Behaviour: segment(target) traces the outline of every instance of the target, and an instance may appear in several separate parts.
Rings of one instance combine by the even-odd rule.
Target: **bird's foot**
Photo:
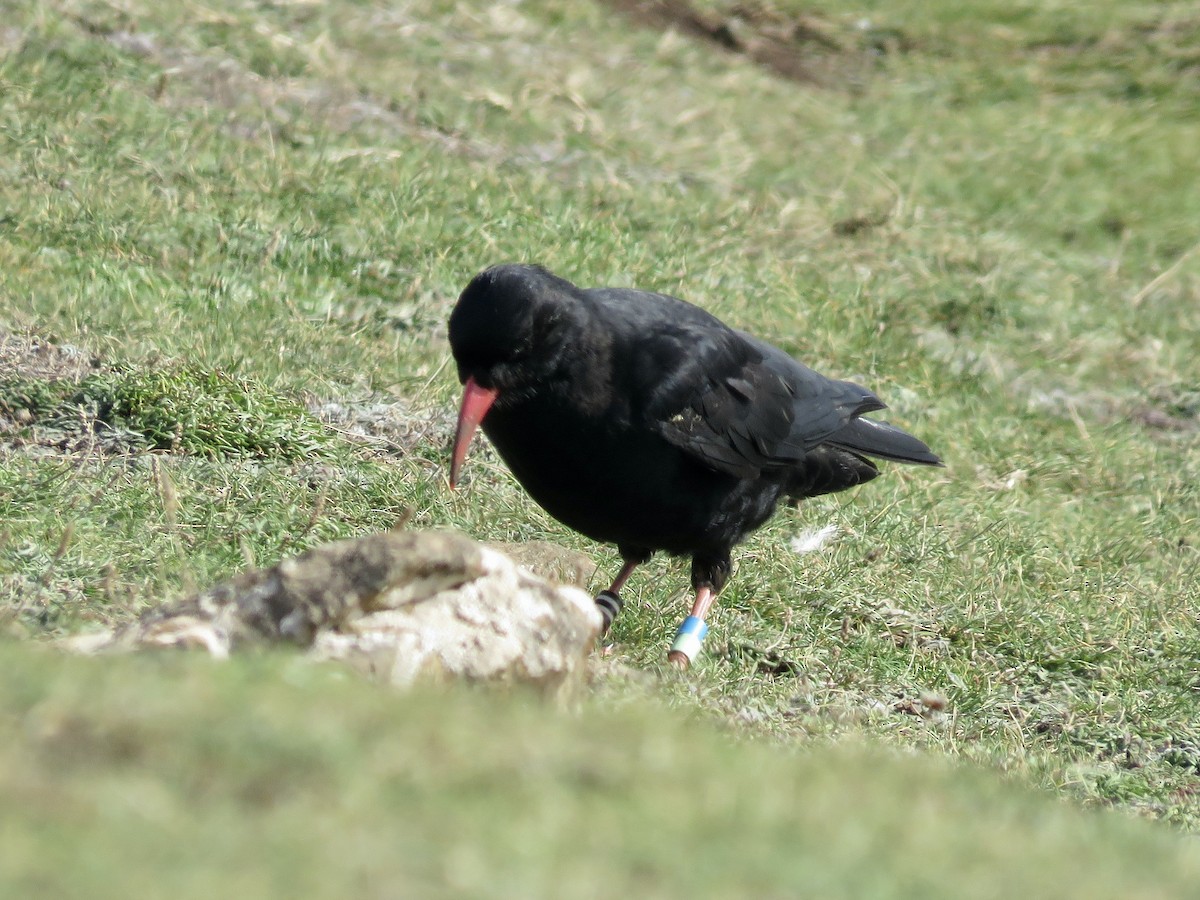
[[[700,652],[705,638],[708,632],[708,627],[702,618],[690,614],[679,627],[667,657],[669,662],[684,670],[688,669],[692,661]]]
[[[623,601],[618,592],[609,589],[600,592],[595,598],[595,603],[599,607],[603,620],[599,636],[603,637],[608,631],[616,617],[623,607]]]

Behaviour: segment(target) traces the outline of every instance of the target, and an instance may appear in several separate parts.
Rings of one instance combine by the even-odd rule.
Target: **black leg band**
[[[616,617],[623,607],[623,602],[619,595],[610,590],[603,590],[595,597],[595,603],[600,609],[603,619],[603,623],[600,633],[600,637],[605,635]]]

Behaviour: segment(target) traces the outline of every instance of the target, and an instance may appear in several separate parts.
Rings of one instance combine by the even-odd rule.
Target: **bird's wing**
[[[732,330],[688,323],[679,327],[668,342],[658,335],[656,353],[670,355],[651,368],[659,372],[660,380],[650,391],[646,411],[655,427],[671,443],[718,470],[743,478],[757,477],[763,470],[793,468],[810,450],[841,429],[857,415],[884,407],[874,394],[856,385],[824,378],[763,341]]]

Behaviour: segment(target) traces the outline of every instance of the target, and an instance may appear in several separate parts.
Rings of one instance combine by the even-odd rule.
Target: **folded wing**
[[[876,395],[859,385],[826,378],[757,338],[725,328],[680,327],[671,341],[669,375],[651,389],[647,412],[667,440],[716,469],[744,479],[758,477],[764,472],[802,467],[817,448],[823,447],[822,458],[832,449],[908,463],[940,465],[940,461],[921,441],[887,423],[861,418],[863,414],[886,408]]]

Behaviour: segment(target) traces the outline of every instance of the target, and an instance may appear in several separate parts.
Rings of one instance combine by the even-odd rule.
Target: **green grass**
[[[344,897],[347,890],[370,896],[600,897],[622,892],[648,896],[996,897],[1046,893],[1066,897],[1184,897],[1200,871],[1200,854],[1180,838],[1111,816],[1084,814],[988,775],[878,751],[811,749],[795,753],[740,744],[648,705],[571,715],[518,696],[460,692],[399,697],[340,673],[277,657],[255,657],[233,667],[176,655],[133,659],[76,660],[5,646],[2,671],[21,669],[24,680],[6,679],[0,722],[15,737],[0,748],[1,827],[0,876],[12,894],[94,898],[160,895],[201,898],[236,890],[242,896]]]
[[[109,430],[124,431],[135,448],[174,451],[200,456],[256,456],[291,460],[328,454],[329,438],[299,403],[264,392],[220,373],[185,367],[151,369],[128,369],[87,376],[80,381],[23,377],[0,379],[0,412],[32,428],[57,428],[63,430],[85,427],[98,432]]]
[[[0,375],[0,618],[15,637],[37,639],[127,620],[147,605],[323,541],[393,525],[454,526],[483,539],[545,539],[594,553],[600,588],[620,562],[538,511],[484,445],[476,446],[461,490],[446,491],[447,416],[458,394],[443,330],[453,299],[477,269],[503,260],[539,261],[583,284],[628,284],[680,294],[773,341],[828,374],[863,379],[949,463],[944,473],[897,469],[854,494],[816,500],[779,516],[737,552],[738,568],[712,619],[711,653],[684,679],[658,676],[665,647],[685,607],[686,565],[656,558],[632,579],[614,634],[616,659],[649,679],[603,679],[575,719],[527,710],[492,740],[501,756],[523,753],[522,727],[549,735],[545,759],[575,759],[615,705],[625,710],[610,752],[640,760],[637,734],[661,703],[698,711],[705,722],[660,738],[674,760],[684,740],[719,748],[679,777],[717,763],[746,798],[747,834],[768,834],[780,822],[756,773],[791,771],[795,749],[871,789],[872,815],[856,820],[831,801],[824,827],[841,849],[869,839],[900,848],[881,794],[913,806],[903,767],[813,746],[861,742],[978,764],[1082,805],[1120,810],[1100,817],[1033,803],[1028,832],[1061,828],[1065,848],[1096,842],[1096,856],[1146,882],[1146,896],[1170,893],[1120,840],[1173,849],[1170,833],[1119,821],[1129,813],[1195,832],[1200,825],[1200,713],[1194,664],[1200,649],[1200,253],[1197,249],[1200,112],[1196,75],[1197,4],[771,4],[736,25],[754,30],[802,19],[830,37],[817,85],[785,80],[741,55],[637,25],[609,6],[576,0],[543,3],[106,4],[9,2],[0,35],[0,327],[96,353],[100,371],[59,382],[30,371]],[[216,677],[231,704],[291,717],[324,674],[289,693],[272,667],[158,669],[150,662],[50,663],[13,649],[7,678],[31,691],[81,691],[109,666],[153,710]],[[211,766],[190,756],[203,737],[145,718],[181,778],[205,778],[222,799],[194,827],[238,849],[241,771],[233,737]],[[371,765],[354,774],[355,746],[339,746],[337,779],[288,801],[318,811],[329,791],[363,797],[355,813],[392,835],[393,808],[368,796]],[[66,852],[103,824],[69,812],[121,773],[101,762],[60,785],[66,811],[38,829],[76,828],[33,855]],[[314,418],[324,399],[363,411],[387,403],[408,418],[381,448]],[[933,775],[935,795],[1025,806],[985,778]],[[950,800],[933,840],[952,848],[963,827],[985,827],[966,800]],[[791,870],[781,843],[737,843],[779,886]],[[884,893],[852,864],[830,864],[827,894]],[[558,866],[550,849],[514,858],[511,894]],[[833,523],[839,538],[820,554],[795,556],[789,542],[800,529]],[[432,730],[437,716],[358,684],[363,719],[401,703]],[[567,782],[546,785],[581,815],[640,816],[632,807],[589,807]],[[478,834],[467,857],[492,863],[512,836]],[[732,886],[744,872],[731,854],[712,855],[713,879]],[[30,778],[52,781],[53,765],[18,741]],[[651,790],[660,770],[631,763],[629,795]],[[442,779],[505,780],[505,769],[452,769]],[[998,855],[1023,825],[972,838]],[[271,753],[306,754],[303,738],[278,732]],[[921,894],[897,853],[896,895]],[[304,721],[336,731],[338,699]],[[612,844],[601,858],[633,867],[634,845]],[[990,855],[961,878],[1015,867]],[[270,847],[284,867],[307,835]],[[692,832],[714,842],[722,829],[715,818]],[[482,714],[466,698],[455,728]],[[265,874],[247,893],[283,890]],[[713,726],[735,731],[736,744],[711,737]],[[345,886],[352,866],[322,876]],[[96,421],[123,440],[97,441]]]

